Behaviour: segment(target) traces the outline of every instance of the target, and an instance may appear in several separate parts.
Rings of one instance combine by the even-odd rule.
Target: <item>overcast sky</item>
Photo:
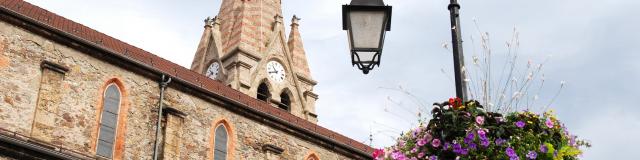
[[[472,41],[472,37],[480,37],[479,29],[490,34],[491,48],[495,57],[505,57],[507,50],[504,43],[511,38],[514,25],[519,30],[520,43],[518,64],[524,66],[528,60],[538,63],[552,55],[544,70],[546,84],[540,95],[540,104],[546,104],[559,88],[561,80],[568,83],[551,107],[568,127],[570,132],[591,141],[594,147],[585,151],[584,159],[637,159],[637,146],[640,142],[640,108],[637,101],[640,96],[640,62],[640,39],[639,0],[479,0],[474,1],[462,1],[461,17],[467,64],[471,63],[471,57],[480,52],[478,40]],[[392,136],[397,136],[401,130],[408,130],[416,121],[414,108],[421,102],[429,108],[431,103],[443,101],[454,96],[452,57],[450,52],[442,47],[442,43],[450,41],[447,0],[385,0],[387,4],[393,6],[392,30],[387,35],[381,66],[366,76],[350,65],[346,34],[341,27],[341,6],[349,0],[283,0],[285,24],[289,26],[291,17],[295,14],[302,18],[300,27],[313,78],[319,82],[314,91],[321,96],[316,105],[319,124],[357,140],[369,144],[369,134],[374,132],[373,147],[390,146],[393,142]],[[203,30],[203,18],[217,15],[221,0],[191,0],[187,1],[153,0],[140,1],[121,0],[99,1],[73,0],[56,1],[46,0],[27,0],[34,4],[158,55],[188,68]],[[399,87],[416,96],[418,101],[396,90],[383,89]]]

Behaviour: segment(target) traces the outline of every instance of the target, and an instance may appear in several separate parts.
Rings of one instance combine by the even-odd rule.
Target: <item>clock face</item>
[[[286,77],[284,68],[283,67],[281,64],[275,61],[271,61],[267,63],[267,69],[266,67],[267,74],[271,80],[276,81],[274,82],[280,83],[284,81]]]
[[[220,66],[218,62],[215,62],[211,64],[208,68],[206,72],[206,76],[212,79],[216,79],[217,78],[219,74]]]

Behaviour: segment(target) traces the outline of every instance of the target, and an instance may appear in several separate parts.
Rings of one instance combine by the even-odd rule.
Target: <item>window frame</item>
[[[114,159],[116,154],[115,155],[116,149],[116,143],[118,136],[118,131],[120,119],[121,111],[122,113],[123,100],[122,91],[119,86],[114,82],[112,82],[107,84],[103,92],[101,99],[102,99],[102,103],[100,107],[100,115],[98,121],[98,131],[96,141],[96,148],[95,146],[96,155],[101,157],[110,158]],[[106,157],[102,155],[101,154],[100,156],[98,151],[100,146],[100,141],[104,141],[100,139],[103,123],[104,112],[108,112],[106,108],[107,91],[108,93],[110,87],[115,87],[116,90],[118,94],[117,114],[115,116],[115,123],[113,127],[113,134],[112,132],[113,139],[111,149],[111,157]],[[110,126],[106,126],[104,127],[108,127]]]
[[[223,126],[226,132],[227,137],[226,152],[225,160],[229,160],[234,159],[235,147],[236,141],[234,133],[235,129],[234,127],[227,118],[219,118],[213,121],[212,122],[210,131],[209,154],[209,160],[214,160],[215,154],[215,144],[216,130],[219,126]]]
[[[120,100],[115,131],[113,147],[112,154],[112,159],[122,159],[124,152],[124,145],[126,137],[125,136],[126,130],[129,105],[128,95],[128,91],[123,82],[123,79],[117,76],[112,76],[114,77],[107,78],[101,86],[95,93],[96,97],[95,105],[91,105],[95,112],[95,118],[93,122],[91,134],[90,150],[93,155],[98,156],[97,153],[99,137],[99,132],[101,124],[103,107],[103,103],[105,103],[104,95],[105,95],[107,89],[110,85],[115,84],[117,88],[120,93]]]

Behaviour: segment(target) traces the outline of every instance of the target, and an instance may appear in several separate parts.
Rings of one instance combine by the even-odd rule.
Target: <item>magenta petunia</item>
[[[553,128],[554,126],[554,124],[552,120],[551,119],[547,119],[545,123],[545,125],[549,128]]]
[[[427,139],[419,139],[417,143],[418,146],[423,146],[428,143],[426,140]]]
[[[440,141],[439,139],[433,139],[433,142],[432,140],[431,144],[434,148],[438,148],[439,147],[441,142]]]
[[[477,116],[475,120],[478,125],[483,125],[485,120],[484,117],[480,116]]]

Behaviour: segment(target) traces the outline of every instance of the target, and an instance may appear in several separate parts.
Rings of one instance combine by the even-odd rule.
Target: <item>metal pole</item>
[[[452,43],[454,62],[454,68],[456,91],[456,96],[466,102],[467,94],[466,83],[464,80],[466,79],[462,69],[464,65],[464,60],[461,35],[461,30],[459,16],[459,12],[460,6],[457,2],[457,0],[450,0],[450,4],[449,4],[448,8],[450,12],[451,23]]]
[[[160,94],[158,108],[158,116],[156,130],[156,138],[154,142],[154,149],[153,156],[153,160],[158,160],[159,156],[159,141],[161,129],[162,112],[163,106],[163,101],[165,89],[172,79],[169,77],[165,82],[165,75],[162,75],[162,78],[159,84],[160,84]]]

